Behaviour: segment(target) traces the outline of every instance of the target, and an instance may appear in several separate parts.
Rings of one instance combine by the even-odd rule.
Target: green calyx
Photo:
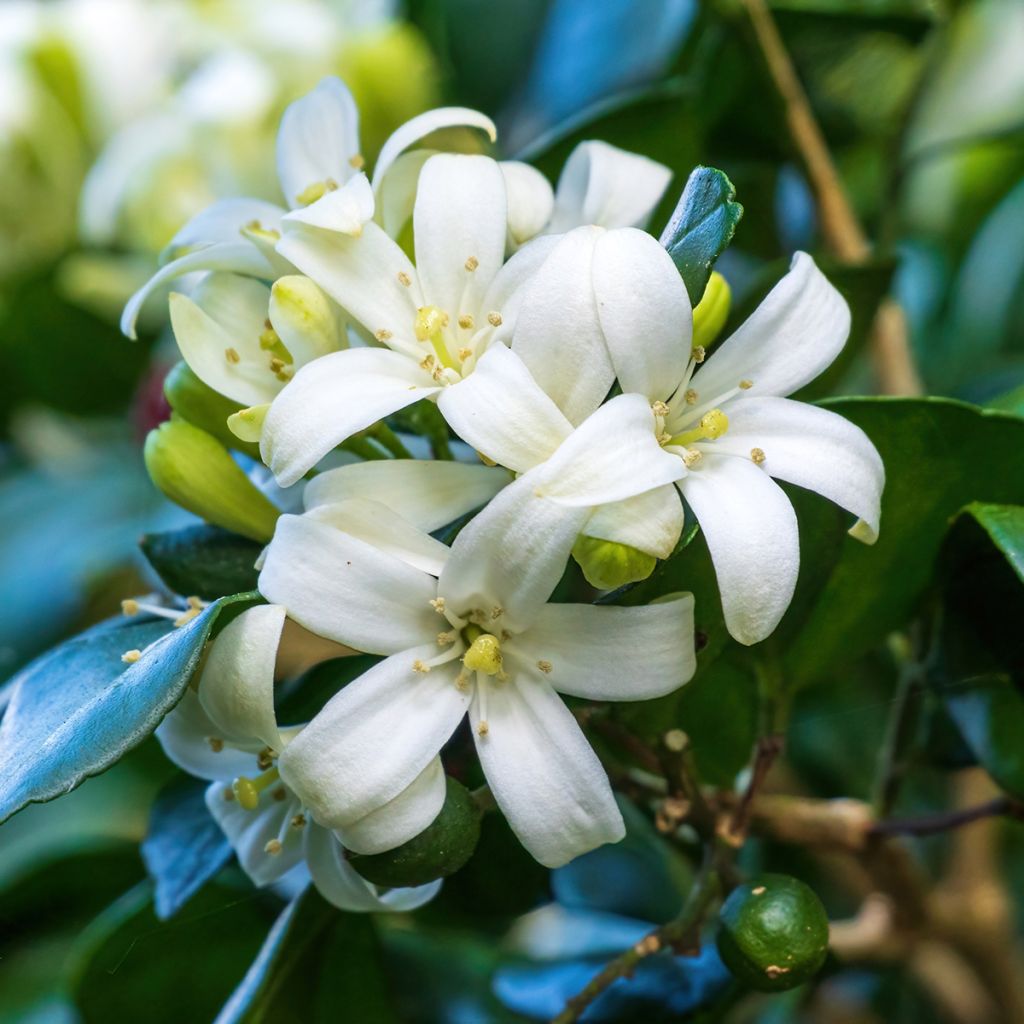
[[[587,581],[596,588],[602,590],[612,590],[629,583],[644,580],[653,572],[657,561],[655,557],[630,546],[580,534],[572,548],[572,556],[579,564]]]
[[[719,952],[727,967],[740,982],[757,991],[776,992],[793,988],[812,978],[821,968],[827,955],[829,938],[828,921],[821,899],[806,885],[793,877],[777,874],[766,874],[754,878],[733,890],[719,912],[719,926],[716,939]]]
[[[241,440],[229,428],[227,422],[230,417],[242,411],[242,406],[213,390],[198,377],[184,361],[179,361],[168,373],[164,382],[164,393],[170,406],[177,416],[209,433],[227,448],[237,450],[255,459],[259,459],[258,444]]]
[[[361,876],[374,884],[387,887],[418,886],[452,874],[463,866],[475,850],[480,835],[480,810],[469,791],[449,776],[446,780],[446,798],[438,817],[421,833],[399,847],[379,854],[369,855],[350,854],[350,863]]]
[[[144,457],[147,470],[154,483],[170,500],[212,524],[257,541],[267,542],[273,534],[279,511],[246,475],[221,442],[207,432],[175,415],[148,434],[144,448]]]

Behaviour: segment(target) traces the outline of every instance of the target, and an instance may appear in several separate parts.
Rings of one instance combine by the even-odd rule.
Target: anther
[[[428,665],[420,659],[416,659],[412,665],[414,671],[421,674],[427,674],[430,670],[430,666]]]
[[[434,599],[430,599],[429,603],[434,610],[440,614],[444,614],[445,610],[445,600],[442,596]]]
[[[492,311],[487,314],[487,321],[494,327],[501,326],[503,321],[499,312],[495,311]]]
[[[280,854],[282,850],[282,844],[278,839],[274,838],[267,842],[264,847],[264,852],[272,856],[276,856]]]
[[[753,381],[748,379],[744,379],[739,382],[739,388],[742,390],[748,390],[753,387]]]
[[[229,347],[223,352],[228,363],[235,365],[240,364],[241,358],[237,350],[233,347]]]
[[[307,824],[307,820],[304,814],[298,813],[291,818],[290,825],[292,828],[299,829],[303,828]]]
[[[480,737],[484,737],[488,735],[489,731],[489,725],[486,720],[482,720],[478,723],[477,732]]]
[[[284,361],[278,357],[273,357],[270,361],[269,367],[271,371],[276,374],[281,372],[286,365]]]
[[[412,282],[410,277],[405,271],[399,271],[397,274],[397,278],[400,284],[405,287],[410,287]]]
[[[124,599],[121,603],[122,614],[126,616],[133,616],[139,614],[140,608],[138,601],[134,599]]]
[[[271,767],[273,763],[273,753],[269,747],[266,747],[257,754],[257,765],[261,771],[265,771]]]
[[[504,613],[504,609],[500,605],[495,605],[491,610],[491,619],[495,620],[501,617]]]
[[[132,649],[122,653],[121,658],[122,662],[133,664],[139,661],[143,653],[138,649]]]
[[[704,346],[695,346],[692,350],[692,357],[695,363],[700,364],[705,360],[706,352]]]
[[[385,342],[393,336],[391,331],[385,328],[381,328],[375,332],[375,338],[381,342]]]
[[[467,347],[463,347],[458,350],[458,355],[459,359],[463,362],[470,358],[473,354],[472,349]]]
[[[437,635],[436,641],[439,646],[445,646],[454,643],[456,639],[456,634],[453,632],[442,632]]]
[[[471,256],[466,259],[464,266],[467,272],[474,272],[479,266],[479,261],[475,256]]]
[[[689,387],[684,394],[684,398],[687,404],[692,405],[696,403],[698,396],[697,391]]]
[[[544,673],[548,674],[552,671],[553,667],[551,662],[547,660],[539,660],[537,663],[537,668]]]
[[[473,329],[475,321],[472,315],[468,314],[463,314],[458,319],[458,324],[460,328],[467,330]]]
[[[223,751],[224,747],[224,740],[220,737],[207,737],[207,742],[212,752],[219,753]]]
[[[762,448],[756,447],[751,449],[750,456],[752,460],[755,464],[760,465],[764,463],[766,459],[766,455]]]
[[[668,415],[669,411],[668,405],[664,402],[659,400],[654,402],[651,407],[653,414],[657,417],[664,417]]]
[[[698,449],[689,448],[683,456],[684,463],[688,468],[693,466],[700,462],[702,458],[702,454]]]
[[[349,163],[352,168],[356,170],[361,170],[365,165],[365,159],[362,154],[356,153],[349,159]]]

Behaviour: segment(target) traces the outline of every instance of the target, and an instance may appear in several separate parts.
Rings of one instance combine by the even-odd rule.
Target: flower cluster
[[[693,596],[679,593],[643,607],[560,603],[550,598],[574,554],[595,583],[602,558],[626,558],[636,579],[672,553],[682,533],[685,501],[708,541],[730,634],[749,645],[771,634],[791,600],[800,563],[796,516],[777,479],[816,491],[853,515],[852,536],[869,543],[877,536],[883,467],[864,432],[832,412],[788,398],[832,363],[850,331],[847,305],[806,254],[797,254],[789,272],[740,328],[712,350],[673,258],[645,228],[670,179],[666,167],[599,142],[582,143],[571,155],[555,189],[528,165],[432,148],[440,128],[496,135],[486,116],[458,107],[432,111],[400,127],[382,149],[371,178],[362,169],[355,104],[342,82],[331,78],[286,110],[278,138],[278,172],[288,209],[253,200],[221,201],[185,226],[168,249],[169,260],[124,311],[128,334],[145,299],[163,284],[200,271],[189,290],[170,295],[172,327],[183,357],[202,382],[237,405],[227,424],[240,440],[255,445],[279,487],[301,490],[260,559],[259,590],[268,603],[245,611],[216,638],[199,682],[159,729],[166,750],[185,769],[212,781],[207,802],[254,880],[263,885],[305,861],[314,882],[334,903],[357,909],[413,906],[432,895],[432,886],[382,893],[354,873],[343,850],[375,855],[421,834],[441,811],[447,789],[440,753],[466,716],[493,797],[527,850],[551,868],[623,835],[623,822],[603,768],[562,695],[598,701],[637,701],[670,693],[695,672]],[[382,659],[336,693],[304,726],[280,728],[274,712],[275,665],[289,630],[312,645],[320,658],[355,651]],[[432,402],[459,441],[456,460],[340,458],[339,447],[417,402]],[[435,533],[475,512],[449,545]]]

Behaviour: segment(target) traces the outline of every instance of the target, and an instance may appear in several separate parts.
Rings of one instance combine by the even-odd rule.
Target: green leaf
[[[141,854],[155,888],[154,898],[156,915],[162,920],[172,917],[200,888],[223,868],[232,855],[231,845],[207,808],[204,797],[207,784],[191,778],[175,780],[160,793],[152,809],[148,832],[141,846]]]
[[[723,171],[707,167],[698,167],[691,173],[675,210],[660,239],[675,263],[685,283],[692,305],[696,306],[703,294],[715,262],[730,242],[743,213],[743,207],[735,201],[735,188]]]
[[[46,802],[71,791],[87,778],[104,771],[149,735],[181,696],[197,666],[205,644],[224,610],[238,611],[260,598],[255,594],[241,594],[219,600],[186,625],[174,630],[166,619],[113,619],[67,642],[33,662],[15,677],[11,700],[0,727],[0,823],[31,802]],[[126,665],[120,657],[127,650],[140,649],[167,637],[134,664]]]
[[[213,600],[226,595],[255,590],[259,574],[255,564],[263,546],[254,541],[218,527],[203,524],[177,530],[144,535],[140,541],[141,550],[165,584],[177,594],[197,596],[205,600]]]
[[[129,891],[94,920],[82,934],[69,960],[68,987],[84,1024],[109,1024],[114,1021],[145,1021],[149,1024],[178,1024],[212,1020],[259,950],[261,939],[273,920],[272,900],[259,894],[254,898],[228,886],[210,886],[194,897],[174,921],[160,922],[151,907],[148,883],[142,883]]]
[[[381,966],[377,940],[371,917],[360,914],[341,914],[310,886],[290,903],[275,922],[246,975],[216,1018],[216,1024],[328,1024],[343,1020],[368,1024],[393,1024],[397,1020],[391,1008]]]

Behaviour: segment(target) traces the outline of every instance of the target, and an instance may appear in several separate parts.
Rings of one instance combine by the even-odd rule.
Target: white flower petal
[[[554,211],[549,229],[553,232],[564,232],[581,225],[599,225],[608,228],[645,226],[673,176],[670,169],[645,157],[618,148],[601,141],[592,140],[578,144],[565,163],[557,185]]]
[[[366,912],[407,911],[422,905],[438,893],[441,885],[440,880],[421,887],[393,889],[381,894],[377,887],[360,876],[346,859],[343,847],[329,830],[312,825],[307,827],[304,842],[304,855],[314,884],[319,892],[328,902],[344,911]]]
[[[453,544],[448,561],[438,583],[438,592],[456,614],[462,615],[479,608],[489,612],[497,607],[504,611],[499,626],[520,630],[529,623],[552,592],[563,572],[574,541],[590,510],[565,507],[535,496],[534,470],[506,487],[461,531]]]
[[[305,207],[292,211],[285,219],[288,224],[300,223],[312,227],[356,237],[361,235],[364,225],[373,218],[375,210],[374,194],[366,175],[360,172],[340,187],[328,190],[322,197]]]
[[[285,608],[275,605],[261,605],[246,610],[228,624],[218,635],[210,647],[199,679],[198,698],[205,711],[225,739],[238,739],[259,749],[265,746],[278,753],[283,747],[274,709],[274,683],[277,652],[285,621]]]
[[[651,235],[633,228],[607,231],[598,239],[593,256],[593,286],[597,298],[601,329],[623,391],[640,393],[652,401],[667,399],[677,388],[686,370],[691,354],[693,318],[689,298],[681,276],[665,249]]]
[[[371,348],[358,348],[329,354],[304,366],[274,401],[265,419],[261,439],[261,455],[281,486],[290,486],[344,440],[386,416],[437,392],[429,376],[413,361],[399,353]]]
[[[694,511],[706,539],[718,582],[728,632],[743,644],[752,644],[764,639],[775,629],[792,599],[799,570],[799,544],[797,520],[789,499],[764,471],[748,459],[710,453],[705,446],[703,459],[678,485]]]
[[[798,251],[789,271],[741,326],[715,350],[694,376],[692,386],[704,401],[735,388],[742,379],[753,382],[746,395],[788,395],[817,377],[831,364],[841,350],[849,334],[850,312],[844,299],[807,254]]]
[[[492,339],[508,343],[513,336],[520,308],[527,293],[526,286],[554,249],[560,239],[550,236],[542,236],[527,243],[504,264],[484,296],[482,311],[499,313],[503,321]]]
[[[286,211],[276,204],[253,198],[233,197],[218,200],[194,216],[178,231],[160,254],[160,262],[164,263],[184,255],[186,251],[196,246],[204,247],[218,242],[237,242],[243,229],[255,223],[265,230],[280,230],[281,219]]]
[[[355,822],[336,830],[338,837],[346,848],[360,854],[370,855],[389,850],[418,835],[432,823],[440,812],[446,797],[446,778],[441,760],[438,756],[428,766],[404,791],[381,807]]]
[[[668,558],[678,542],[684,523],[683,510],[676,487],[665,485],[628,499],[599,506],[588,519],[582,532],[588,536],[627,545],[660,559]]]
[[[291,820],[299,811],[298,801],[288,793],[284,800],[275,800],[267,793],[263,794],[256,810],[245,810],[236,799],[225,799],[226,787],[220,783],[214,783],[206,789],[205,799],[208,809],[233,847],[241,867],[257,886],[266,886],[279,878],[297,864],[303,857],[302,835],[290,827]],[[266,845],[275,840],[281,843],[280,853],[267,852]]]
[[[307,509],[351,498],[366,498],[388,506],[421,530],[429,533],[484,505],[510,481],[510,475],[502,468],[445,461],[398,459],[370,461],[344,466],[318,474],[306,486],[303,497]]]
[[[622,839],[626,831],[605,771],[571,713],[546,681],[518,671],[505,683],[486,682],[474,697],[470,712],[478,754],[493,795],[520,841],[539,862],[553,869],[596,847]],[[481,721],[488,723],[485,735],[479,735]]]
[[[372,813],[402,793],[429,766],[465,714],[470,696],[454,684],[459,664],[456,660],[423,673],[413,669],[414,662],[437,657],[439,647],[433,643],[394,654],[342,689],[286,748],[278,762],[282,778],[299,796],[321,826],[342,829]],[[399,843],[412,838],[416,831],[406,835],[393,837]]]
[[[557,603],[546,605],[528,630],[508,647],[535,674],[538,662],[545,662],[547,682],[559,692],[595,700],[646,700],[671,692],[691,679],[696,667],[693,618],[694,598],[689,593],[673,600],[640,607],[623,607]]]
[[[449,554],[448,547],[411,523],[389,507],[377,501],[363,498],[352,498],[317,506],[306,513],[306,517],[332,526],[417,569],[435,576],[440,575]]]
[[[434,638],[443,624],[428,602],[436,596],[436,582],[431,576],[376,548],[310,516],[283,515],[278,521],[275,535],[265,553],[265,559],[259,579],[259,589],[269,601],[287,607],[289,616],[314,633],[371,654],[391,654]]]
[[[489,157],[438,153],[428,160],[421,171],[413,216],[417,270],[426,301],[448,313],[453,321],[463,314],[476,314],[489,287],[503,264],[507,225],[507,207],[504,180],[497,163]]]
[[[415,269],[400,247],[374,222],[367,223],[358,238],[336,232],[324,231],[285,219],[284,234],[277,246],[278,252],[314,281],[336,302],[371,333],[395,338],[394,347],[404,342],[415,351],[414,329],[417,307],[423,304],[419,291]],[[409,280],[410,286],[403,285],[402,280]]]
[[[181,354],[196,376],[215,391],[245,406],[259,405],[271,401],[283,386],[270,368],[270,355],[259,346],[267,314],[270,291],[262,282],[230,273],[212,273],[205,278],[190,296],[173,292],[168,300],[172,328]]]
[[[489,117],[475,110],[461,107],[446,107],[431,110],[418,115],[402,125],[386,140],[377,158],[373,176],[373,186],[375,191],[379,190],[391,167],[402,153],[431,134],[442,129],[454,127],[468,127],[484,131],[492,143],[496,140],[497,130]]]
[[[655,436],[655,421],[649,402],[639,394],[618,395],[602,406],[578,427],[550,458],[530,474],[536,479],[537,493],[561,504],[578,507],[593,506],[620,501],[676,480],[686,472],[683,462],[660,447]]]
[[[527,366],[537,382],[573,424],[578,424],[600,405],[612,384],[614,373],[601,329],[594,289],[592,271],[593,250],[603,230],[584,226],[560,238],[540,266],[523,287],[511,347]]]
[[[448,423],[463,440],[491,460],[517,472],[525,472],[552,455],[557,448],[572,432],[572,426],[555,404],[539,386],[519,357],[502,344],[496,343],[481,357],[472,373],[460,382],[445,389],[438,398],[438,406]]]
[[[255,763],[252,753],[237,750],[227,745],[211,744],[210,739],[221,739],[220,732],[203,709],[193,690],[187,689],[179,702],[165,717],[154,733],[168,758],[185,771],[202,779],[229,783],[235,778],[250,771]]]
[[[282,116],[277,138],[277,171],[283,195],[291,208],[302,204],[299,197],[310,187],[331,180],[340,186],[352,175],[354,168],[350,161],[359,154],[358,109],[348,88],[337,77],[328,77],[321,80],[312,91],[289,105]]]
[[[505,180],[508,202],[508,238],[511,248],[517,248],[540,233],[548,224],[553,210],[554,196],[552,188],[546,177],[534,167],[520,161],[502,161],[499,165]]]
[[[412,216],[420,172],[425,162],[437,152],[431,149],[418,149],[401,155],[393,164],[376,191],[376,220],[390,237],[398,238]]]
[[[316,358],[337,350],[341,347],[342,335],[339,323],[339,311],[311,279],[302,275],[288,275],[277,279],[271,289],[268,316],[271,324],[294,359],[294,367],[300,367]]]
[[[771,476],[815,491],[852,513],[862,524],[857,537],[872,544],[878,535],[881,496],[885,479],[884,467],[875,446],[861,429],[842,417],[828,410],[782,398],[765,397],[748,399],[741,396],[728,405],[729,427],[727,434],[715,442],[716,447],[749,458],[752,449],[760,448],[766,456],[760,468]]]

